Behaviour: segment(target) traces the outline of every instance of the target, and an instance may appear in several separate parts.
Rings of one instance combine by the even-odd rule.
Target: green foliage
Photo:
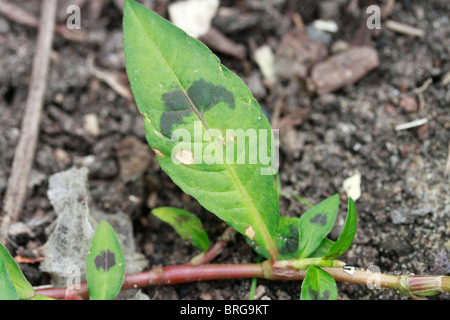
[[[113,229],[109,223],[102,220],[97,228],[91,243],[90,250],[86,260],[86,274],[88,285],[89,294],[91,300],[112,300],[117,295],[121,288],[123,282],[125,270],[125,262],[123,253],[119,242]]]
[[[209,248],[210,244],[208,235],[204,229],[201,221],[198,217],[191,213],[187,211],[181,209],[170,207],[161,207],[152,210],[152,213],[157,217],[163,221],[171,225],[180,236],[184,238],[189,240],[193,245],[203,251],[205,251]]]
[[[155,153],[161,167],[183,191],[197,199],[200,204],[226,222],[240,233],[246,235],[268,251],[273,259],[278,256],[275,240],[277,234],[279,214],[277,189],[270,161],[261,161],[261,152],[266,151],[265,158],[271,159],[273,139],[270,124],[253,96],[242,80],[221,64],[219,60],[207,47],[152,11],[131,0],[126,0],[124,10],[124,46],[127,73],[139,111],[143,114],[147,139]],[[258,150],[251,149],[257,144]]]
[[[278,198],[282,195],[279,175],[273,175],[273,163],[252,158],[250,147],[261,141],[270,147],[273,141],[270,125],[250,92],[241,79],[228,70],[207,47],[152,11],[131,0],[126,0],[124,11],[124,45],[127,72],[138,109],[143,115],[147,140],[154,151],[161,167],[184,192],[194,197],[206,208],[241,233],[260,256],[274,260],[285,260],[282,264],[307,271],[302,287],[301,298],[310,300],[337,299],[337,291],[334,279],[320,267],[340,267],[344,263],[334,260],[344,253],[353,241],[356,228],[356,211],[353,202],[350,198],[346,222],[342,233],[336,243],[326,238],[335,222],[339,206],[339,195],[334,195],[314,206],[295,194],[295,198],[311,208],[299,217],[279,217]],[[209,246],[209,239],[198,218],[191,213],[180,209],[165,207],[152,210],[157,217],[173,226],[182,237],[190,240],[194,246],[206,251]],[[241,130],[243,141],[238,143],[235,135],[230,135],[227,129]],[[273,159],[273,150],[269,147],[265,154],[266,158]],[[248,132],[256,132],[256,143]]]
[[[348,204],[348,209],[347,216],[345,224],[341,234],[338,239],[330,248],[328,252],[325,257],[327,259],[336,259],[345,252],[352,243],[354,239],[356,233],[357,223],[356,209],[353,200],[349,197]]]
[[[4,273],[2,273],[2,277],[4,276],[10,278],[17,294],[19,299],[26,299],[31,298],[35,295],[35,291],[31,285],[24,276],[20,268],[15,261],[6,248],[0,243],[0,260],[0,264],[3,263],[4,269]],[[3,287],[0,283],[0,289],[1,287],[3,292]],[[3,281],[7,281],[6,277]]]
[[[337,289],[335,281],[333,277],[329,274],[320,268],[315,266],[310,265],[307,270],[305,278],[302,283],[301,289],[301,293],[300,300],[337,300]]]
[[[18,300],[19,298],[18,294],[12,281],[6,266],[4,259],[0,256],[0,300]]]
[[[324,200],[304,213],[300,217],[298,226],[300,235],[297,256],[300,259],[309,257],[320,245],[325,237],[326,237],[331,230],[335,222],[335,221],[339,207],[339,195],[336,194]]]

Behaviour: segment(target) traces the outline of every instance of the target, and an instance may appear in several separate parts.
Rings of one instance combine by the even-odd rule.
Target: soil
[[[342,209],[330,238],[338,236],[345,218],[347,196],[343,188],[344,180],[358,173],[361,177],[361,197],[357,200],[358,228],[355,241],[342,258],[347,264],[361,268],[376,268],[385,273],[449,274],[450,195],[449,172],[445,172],[450,140],[450,4],[447,0],[424,1],[364,1],[222,0],[219,6],[239,9],[233,24],[214,19],[214,27],[246,52],[243,60],[213,48],[223,63],[245,80],[268,115],[281,121],[280,178],[284,192],[280,200],[281,215],[298,216],[307,208],[288,193],[293,192],[314,204],[333,194],[340,193]],[[57,34],[55,38],[38,146],[21,219],[31,230],[13,235],[12,255],[34,259],[40,257],[54,213],[47,196],[49,175],[77,166],[88,166],[89,184],[94,204],[106,212],[124,211],[133,220],[136,248],[148,258],[149,266],[183,264],[199,252],[180,238],[173,229],[150,214],[152,208],[163,206],[179,207],[198,214],[211,238],[215,240],[225,229],[226,225],[178,188],[160,168],[146,142],[142,119],[132,99],[127,98],[90,71],[88,61],[93,58],[95,67],[115,75],[120,83],[128,89],[123,55],[120,1],[86,1],[81,8],[82,30],[87,36],[82,42],[71,41]],[[316,19],[331,19],[338,25],[338,32],[326,33],[322,41],[329,54],[351,45],[368,45],[378,52],[379,64],[357,81],[330,92],[318,94],[310,91],[305,78],[280,73],[280,80],[269,83],[265,80],[254,58],[255,49],[266,44],[276,52],[285,34],[300,26],[298,17],[309,27]],[[25,26],[0,14],[0,199],[4,196],[16,145],[21,133],[21,122],[27,95],[37,33],[37,28]],[[154,299],[248,299],[251,280],[240,280],[201,282],[172,286],[150,287],[142,290]],[[339,282],[339,298],[352,300],[375,299],[408,299],[394,291]],[[260,299],[299,299],[300,282],[280,282],[257,280]],[[257,256],[241,236],[236,235],[214,262],[221,263],[257,262]],[[381,29],[370,30],[365,26],[367,6],[377,4],[383,9],[393,4],[381,21]],[[39,262],[19,264],[32,285],[49,284],[49,276],[39,271]],[[387,20],[401,22],[424,31],[426,36],[419,37],[393,31],[385,26]],[[168,0],[141,1],[167,19]],[[13,2],[38,18],[40,1],[20,1]],[[409,129],[397,130],[395,126],[425,117],[428,123]],[[66,24],[68,1],[59,1],[58,24]],[[449,295],[441,294],[430,299],[449,299]],[[429,86],[420,93],[416,90],[428,82]],[[244,14],[251,18],[238,20]]]

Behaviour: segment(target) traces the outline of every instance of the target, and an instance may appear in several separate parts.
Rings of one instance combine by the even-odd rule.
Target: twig
[[[104,71],[99,69],[94,66],[94,58],[91,54],[87,59],[87,68],[90,73],[97,78],[103,81],[108,85],[118,94],[128,100],[132,100],[132,94],[128,87],[121,83],[117,74],[108,71]]]
[[[391,13],[394,8],[395,4],[395,0],[386,0],[386,4],[383,7],[381,15],[383,19],[387,18]]]
[[[420,37],[424,37],[425,35],[425,31],[421,29],[413,27],[409,25],[391,20],[387,20],[385,24],[386,28],[396,32],[411,36]]]
[[[450,177],[450,143],[449,141],[448,149],[448,153],[447,157],[446,164],[444,172],[444,177]]]
[[[415,120],[407,123],[401,124],[396,126],[395,129],[397,131],[405,130],[421,126],[427,123],[428,121],[428,119],[427,118],[423,118],[421,119]]]
[[[423,115],[424,111],[425,101],[423,94],[433,82],[433,80],[434,79],[430,78],[423,83],[421,87],[414,89],[414,93],[416,93],[419,99],[419,114],[422,115]]]
[[[261,263],[247,264],[213,264],[196,266],[186,265],[169,266],[164,268],[158,267],[146,272],[126,275],[121,290],[156,285],[170,285],[193,282],[229,279],[258,278],[270,280],[303,280],[305,276],[305,271],[286,267],[286,261],[278,261],[271,265],[266,261]],[[385,288],[397,290],[404,294],[415,298],[419,295],[428,295],[450,291],[450,277],[444,276],[437,276],[391,275],[354,268],[350,274],[345,268],[322,268],[327,272],[337,281],[373,286],[377,288]],[[36,294],[43,295],[57,299],[64,299],[66,288],[35,289]],[[74,293],[80,296],[88,298],[87,282],[82,282],[78,289],[74,289]]]
[[[15,153],[11,173],[9,179],[3,205],[3,214],[1,219],[0,234],[0,242],[5,244],[9,226],[19,218],[26,195],[28,179],[35,153],[38,138],[41,116],[43,107],[44,95],[47,85],[47,77],[54,30],[57,0],[46,0],[42,2],[41,11],[41,18],[39,24],[39,31],[34,59],[30,86],[22,125],[21,134]]]

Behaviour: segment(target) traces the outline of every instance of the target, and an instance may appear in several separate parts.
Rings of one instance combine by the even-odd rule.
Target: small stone
[[[343,184],[343,188],[346,193],[348,197],[350,197],[355,201],[360,198],[361,194],[361,173],[357,173],[344,180]]]
[[[271,81],[274,79],[275,75],[275,71],[274,62],[275,58],[271,48],[267,45],[263,45],[255,50],[254,57],[254,58],[260,69],[262,74],[267,80]]]
[[[207,33],[210,29],[212,24],[212,20],[216,13],[219,6],[219,0],[189,0],[187,1],[182,1],[173,3],[168,6],[169,15],[172,22],[191,36],[197,38]]]
[[[327,46],[331,43],[332,39],[332,35],[312,25],[308,25],[306,30],[309,37],[313,40],[323,44]]]
[[[416,131],[417,138],[421,141],[423,141],[427,139],[429,137],[430,133],[430,128],[429,123],[427,123],[419,127]]]
[[[285,79],[302,78],[306,78],[312,66],[318,62],[324,60],[328,55],[328,51],[325,45],[310,38],[307,34],[300,30],[296,29],[285,34],[276,52],[275,68],[277,76]]]
[[[151,164],[152,158],[149,147],[136,138],[131,136],[120,141],[119,146],[117,151],[117,155],[120,168],[120,176],[125,179],[128,180],[143,174],[149,166]]]
[[[88,133],[90,135],[94,137],[98,137],[100,134],[100,129],[98,121],[97,115],[93,113],[89,113],[84,116],[84,131]]]
[[[16,222],[11,225],[8,230],[8,235],[13,238],[17,238],[18,236],[22,236],[22,235],[30,237],[33,237],[34,235],[30,227],[24,223],[19,221],[20,222]]]
[[[56,148],[54,151],[54,157],[56,161],[61,162],[67,165],[71,163],[71,159],[69,154],[64,150],[60,148]]]
[[[386,113],[387,114],[394,117],[398,115],[399,113],[397,109],[391,104],[386,104],[384,108],[384,109]]]
[[[332,56],[326,60],[315,65],[312,70],[311,77],[313,84],[317,93],[331,92],[351,84],[355,83],[379,65],[379,59],[377,51],[371,47],[367,46],[362,46],[358,47],[354,47],[344,52]]]
[[[346,51],[347,50],[350,48],[350,44],[347,42],[343,40],[338,40],[332,44],[331,48],[331,52],[334,54],[335,54]]]
[[[402,109],[409,113],[413,113],[417,111],[418,107],[418,105],[417,101],[414,97],[410,96],[406,96],[401,99],[399,104]]]
[[[406,144],[401,144],[403,145],[400,145],[399,149],[399,153],[402,158],[406,158],[411,152],[411,150],[410,146]]]

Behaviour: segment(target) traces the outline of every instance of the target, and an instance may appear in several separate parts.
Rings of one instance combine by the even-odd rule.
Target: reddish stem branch
[[[262,263],[250,264],[215,264],[194,266],[190,265],[180,265],[164,267],[158,267],[146,272],[126,275],[124,281],[122,289],[145,287],[153,285],[170,285],[191,282],[228,279],[261,278],[271,280],[303,280],[305,276],[305,271],[285,268],[283,262],[277,262],[272,265],[267,261]],[[342,268],[322,268],[327,272],[337,281],[366,285],[372,285],[383,288],[398,290],[407,295],[428,295],[450,290],[450,277],[436,276],[397,276],[363,270],[353,270],[352,275]],[[36,294],[43,295],[57,299],[65,298],[66,288],[36,289]],[[88,295],[87,283],[83,282],[78,289],[74,289],[74,293],[87,299]]]
[[[232,227],[228,227],[218,240],[206,253],[198,255],[192,259],[191,260],[188,264],[195,265],[199,265],[208,263],[214,259],[214,258],[220,254],[225,246],[230,240],[235,231]]]

